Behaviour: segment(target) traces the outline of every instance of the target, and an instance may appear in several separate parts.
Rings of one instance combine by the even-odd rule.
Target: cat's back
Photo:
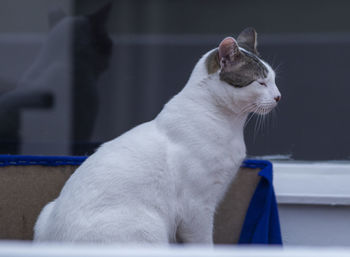
[[[157,178],[166,172],[165,167],[166,159],[166,140],[158,130],[154,122],[146,122],[134,128],[117,138],[105,143],[79,167],[67,182],[62,191],[61,195],[70,193],[70,188],[85,187],[91,190],[93,186],[95,191],[100,191],[105,193],[109,191],[117,193],[125,187],[125,190],[133,184],[136,186],[144,185],[147,181],[147,177],[149,179]]]
[[[125,219],[137,219],[137,215],[132,216],[125,214],[140,208],[140,213],[150,212],[152,217],[160,216],[171,218],[173,212],[169,204],[174,193],[166,167],[166,140],[153,122],[148,122],[138,126],[119,137],[104,144],[78,168],[66,183],[59,196],[51,206],[47,224],[50,224],[48,228],[55,236],[52,240],[64,240],[67,231],[82,231],[98,226],[100,221],[106,223],[110,217],[116,222],[126,223]]]

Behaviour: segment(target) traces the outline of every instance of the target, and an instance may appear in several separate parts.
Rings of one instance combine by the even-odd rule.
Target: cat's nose
[[[278,102],[281,100],[281,95],[274,97],[274,99],[277,103]]]

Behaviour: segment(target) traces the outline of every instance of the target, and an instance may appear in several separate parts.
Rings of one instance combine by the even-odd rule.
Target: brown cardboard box
[[[78,166],[73,165],[53,166],[27,165],[29,166],[12,166],[0,167],[0,239],[32,240],[33,236],[33,227],[37,217],[45,204],[57,197],[65,182]],[[237,243],[246,212],[253,194],[260,178],[257,174],[259,170],[255,169],[241,168],[226,195],[224,199],[218,208],[215,219],[214,239],[215,243],[228,244]]]

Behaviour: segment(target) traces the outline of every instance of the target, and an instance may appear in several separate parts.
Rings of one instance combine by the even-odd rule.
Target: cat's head
[[[225,99],[230,98],[235,109],[245,113],[253,112],[261,114],[265,114],[271,111],[277,104],[282,97],[275,83],[275,73],[271,67],[264,61],[259,56],[257,49],[257,32],[252,28],[247,28],[240,33],[237,40],[231,37],[223,39],[218,48],[209,53],[206,58],[206,68],[209,75],[213,74],[217,80],[219,80],[217,92],[221,98]]]
[[[109,60],[112,54],[113,43],[107,31],[106,25],[112,6],[112,2],[109,2],[94,12],[87,15],[71,16],[67,16],[63,10],[59,7],[51,10],[49,14],[49,22],[51,29],[49,36],[52,44],[58,45],[57,49],[61,49],[64,44],[60,44],[60,41],[64,40],[68,41],[66,49],[68,47],[70,52],[72,50],[75,65],[90,66],[98,73],[104,71],[108,66]]]

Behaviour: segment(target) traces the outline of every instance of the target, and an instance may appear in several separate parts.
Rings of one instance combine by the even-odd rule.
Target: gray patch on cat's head
[[[210,74],[215,73],[220,67],[220,63],[218,49],[216,49],[210,53],[206,59],[206,67],[209,75]]]
[[[222,68],[220,74],[220,79],[235,87],[243,87],[248,85],[254,81],[261,78],[266,78],[268,73],[268,69],[260,60],[257,56],[247,51],[241,50],[239,54],[236,55],[233,59],[231,58],[224,57],[224,60],[222,60]]]
[[[248,28],[241,33],[238,38],[242,45],[242,47],[237,41],[232,38],[227,38],[222,41],[218,49],[209,54],[206,60],[206,65],[208,74],[214,73],[221,68],[220,74],[220,79],[235,87],[244,87],[256,80],[260,78],[267,78],[268,70],[267,68],[257,55],[256,42],[257,35],[254,29]]]

